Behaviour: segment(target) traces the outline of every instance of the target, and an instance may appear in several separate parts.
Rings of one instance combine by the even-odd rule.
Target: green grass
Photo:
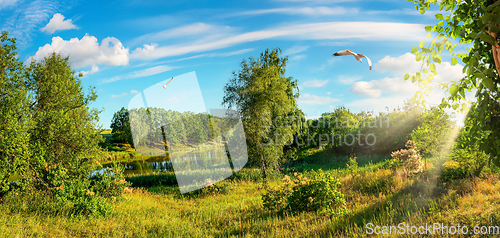
[[[171,174],[159,174],[127,177],[127,180],[145,188],[137,188],[112,203],[114,213],[110,217],[90,218],[77,218],[61,215],[57,216],[34,212],[27,214],[12,213],[5,204],[0,206],[0,237],[194,237],[354,237],[366,235],[365,225],[369,222],[379,226],[394,225],[404,222],[414,225],[441,223],[452,225],[459,223],[470,227],[478,225],[500,225],[500,179],[498,175],[492,174],[480,178],[455,180],[445,184],[436,183],[439,171],[436,160],[431,160],[422,174],[409,178],[404,178],[385,168],[387,156],[357,156],[358,166],[348,166],[348,158],[343,157],[325,158],[314,154],[284,166],[284,173],[305,172],[314,169],[320,168],[339,177],[342,183],[341,190],[346,196],[349,213],[341,217],[322,217],[313,212],[306,212],[295,214],[279,214],[266,211],[262,206],[261,197],[265,192],[258,169],[245,168],[229,179],[232,185],[230,193],[196,197],[180,195]],[[272,184],[282,183],[279,176],[275,176]],[[443,237],[440,233],[434,237]]]

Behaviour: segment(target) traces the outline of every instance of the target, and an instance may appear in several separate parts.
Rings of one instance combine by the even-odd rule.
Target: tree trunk
[[[497,33],[486,31],[486,33],[487,33],[495,39],[495,43],[496,44],[492,45],[492,51],[495,64],[497,71],[500,77],[500,46],[497,42],[497,39],[498,33]],[[495,26],[499,26],[498,23],[495,23]]]
[[[263,157],[263,155],[261,155],[261,169],[263,177],[263,180],[266,180],[267,176],[267,174],[265,164]]]

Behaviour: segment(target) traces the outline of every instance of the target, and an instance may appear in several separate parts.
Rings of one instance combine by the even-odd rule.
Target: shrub
[[[395,171],[401,168],[405,176],[407,176],[415,173],[422,172],[424,163],[421,161],[421,157],[419,154],[414,142],[410,140],[408,140],[405,145],[409,149],[402,149],[391,153],[392,158],[394,159],[390,166],[393,171]]]
[[[131,183],[126,181],[123,175],[124,167],[116,165],[111,168],[107,168],[103,170],[102,174],[96,174],[90,178],[91,186],[96,193],[100,196],[107,198],[119,197],[123,194],[124,188],[131,185]]]
[[[442,173],[440,177],[441,181],[448,181],[456,179],[460,179],[480,176],[483,169],[487,164],[488,160],[488,155],[484,152],[479,149],[477,145],[473,145],[472,147],[455,148],[450,155],[450,161],[446,162]]]
[[[283,187],[279,186],[275,187],[267,187],[267,193],[262,197],[264,206],[267,209],[275,211],[282,211],[286,210],[294,212],[307,211],[315,211],[325,215],[341,215],[345,213],[346,209],[346,203],[345,196],[339,191],[340,181],[331,174],[325,173],[321,170],[316,171],[311,171],[307,177],[296,173],[291,177],[287,175],[282,180],[286,182]]]

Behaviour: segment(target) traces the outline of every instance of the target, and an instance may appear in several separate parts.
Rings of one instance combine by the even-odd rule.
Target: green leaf
[[[415,54],[418,50],[418,47],[416,46],[414,46],[411,51],[411,53]]]
[[[443,15],[441,14],[436,14],[435,16],[437,20],[442,20],[443,19]]]
[[[426,36],[426,38],[431,38],[432,37],[432,33],[428,33]]]
[[[441,56],[437,55],[433,57],[433,61],[439,64],[441,63]]]
[[[426,32],[430,32],[432,30],[432,26],[426,26],[425,29]]]
[[[451,96],[455,96],[458,91],[458,86],[456,84],[452,84],[454,85],[451,85],[449,92],[450,92]]]
[[[423,69],[422,71],[424,74],[428,73],[428,70],[427,69]]]
[[[435,72],[436,71],[436,67],[435,64],[431,64],[430,63],[429,68],[432,72]]]
[[[427,80],[430,82],[434,80],[434,78],[432,74],[430,74],[429,76],[428,74]]]
[[[404,79],[405,81],[409,79],[409,74],[405,74],[404,77]]]
[[[453,104],[452,107],[455,111],[458,107],[458,105],[457,104]]]
[[[451,17],[451,15],[447,15],[444,19],[445,21],[449,21]]]
[[[452,57],[451,62],[453,66],[457,64],[458,63],[456,58],[453,58]]]
[[[419,47],[422,48],[425,46],[425,43],[422,39],[419,44]]]
[[[490,29],[490,32],[499,33],[500,31],[500,27],[496,26],[492,26]]]
[[[420,14],[424,14],[425,12],[425,8],[421,7],[420,9],[419,7],[419,12]]]
[[[414,83],[416,82],[416,77],[415,76],[411,76],[411,82]]]
[[[490,45],[494,45],[495,41],[495,39],[493,37],[486,33],[481,33],[480,35],[479,33],[479,38],[485,42],[489,43]]]
[[[495,89],[495,85],[492,79],[490,78],[484,78],[483,77],[482,82],[488,89],[492,91],[496,91]]]

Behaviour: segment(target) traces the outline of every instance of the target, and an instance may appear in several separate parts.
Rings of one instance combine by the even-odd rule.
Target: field
[[[133,177],[127,178],[135,183],[133,189],[112,202],[113,214],[106,217],[74,217],[50,214],[44,212],[18,213],[11,211],[11,207],[6,204],[0,205],[0,237],[257,237],[343,237],[366,236],[366,224],[371,223],[375,226],[396,226],[402,222],[414,226],[437,223],[468,226],[471,233],[474,226],[485,226],[498,225],[500,221],[500,186],[498,175],[491,174],[480,178],[456,180],[446,183],[437,183],[440,170],[439,161],[431,158],[426,166],[426,170],[420,174],[409,178],[404,178],[386,168],[389,156],[359,156],[355,162],[347,157],[330,156],[313,149],[304,152],[301,159],[283,166],[282,173],[273,175],[269,185],[281,184],[284,174],[302,173],[307,174],[309,170],[319,168],[340,178],[342,191],[346,196],[348,212],[342,216],[322,216],[314,212],[286,213],[272,212],[263,208],[262,196],[265,192],[259,169],[245,168],[229,179],[222,182],[229,187],[227,193],[180,195],[177,186],[156,184],[147,180],[156,181],[163,174],[146,175],[139,180]],[[431,236],[442,237],[441,232]],[[25,206],[30,206],[30,201],[26,201]]]

